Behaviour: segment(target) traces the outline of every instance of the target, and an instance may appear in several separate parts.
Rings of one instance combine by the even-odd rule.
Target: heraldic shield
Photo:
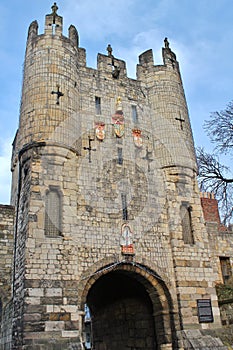
[[[124,117],[122,109],[122,106],[121,97],[119,97],[117,98],[116,107],[116,111],[114,115],[112,117],[112,125],[113,125],[116,136],[120,138],[124,135]]]
[[[133,129],[132,132],[134,143],[136,147],[141,148],[143,144],[142,136],[141,134],[141,130],[137,129]]]
[[[105,137],[105,123],[101,122],[95,122],[95,131],[96,137],[98,140],[103,141]]]

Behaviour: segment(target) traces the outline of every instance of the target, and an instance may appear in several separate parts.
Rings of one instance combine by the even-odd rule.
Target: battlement
[[[46,14],[45,23],[45,34],[60,35],[62,35],[63,25],[63,18],[57,14],[58,7],[55,2],[54,5],[50,8],[52,8],[52,13],[47,15]]]
[[[112,54],[106,55],[101,54],[99,53],[97,57],[97,70],[101,72],[111,73],[112,77],[115,79],[120,79],[127,76],[126,64],[125,61],[115,58]]]
[[[38,25],[37,21],[33,21],[29,27],[28,33],[27,48],[28,53],[33,52],[35,49],[36,44],[41,38],[42,42],[46,36],[51,38],[49,46],[54,47],[58,44],[57,40],[63,43],[65,47],[71,46],[76,49],[77,59],[77,64],[81,66],[86,66],[86,54],[85,49],[79,47],[79,35],[75,26],[71,24],[68,30],[68,37],[63,35],[63,18],[57,14],[58,8],[57,3],[53,4],[51,13],[45,16],[45,21],[44,34],[38,35]],[[148,74],[155,73],[159,71],[166,71],[167,69],[179,73],[179,66],[175,55],[170,48],[166,37],[164,41],[164,46],[162,49],[163,65],[155,65],[154,62],[152,48],[139,55],[139,63],[137,66],[137,80],[146,80],[148,75]],[[101,73],[110,73],[114,79],[118,79],[127,78],[126,62],[113,56],[110,43],[107,48],[108,55],[106,55],[99,53],[97,57],[97,70]]]
[[[49,35],[53,37],[53,38],[58,37],[63,37],[63,40],[67,38],[62,35],[63,31],[63,18],[57,14],[58,7],[57,6],[55,2],[52,8],[52,13],[45,16],[45,21],[44,34],[41,35]],[[79,36],[77,30],[74,25],[70,25],[69,29],[68,30],[69,35],[68,37],[71,43],[77,48],[78,48],[79,44]],[[33,21],[29,27],[28,34],[28,43],[31,41],[35,41],[35,39],[39,36],[38,33],[38,25],[37,21]]]
[[[215,199],[215,197],[214,193],[206,192],[200,192],[200,198]]]
[[[163,64],[155,65],[152,48],[139,55],[139,63],[137,64],[136,79],[128,78],[126,62],[116,57],[110,44],[106,45],[107,54],[99,53],[97,57],[97,69],[87,67],[86,60],[86,52],[84,48],[79,47],[79,34],[74,25],[69,26],[68,37],[63,35],[63,18],[57,14],[58,8],[55,2],[50,13],[45,16],[45,29],[44,34],[38,34],[38,21],[33,21],[29,27],[24,69],[24,81],[21,104],[19,134],[16,144],[17,152],[36,142],[56,143],[75,150],[80,154],[80,150],[75,148],[79,143],[75,140],[92,128],[100,114],[96,104],[98,100],[101,105],[101,122],[109,123],[107,116],[114,114],[115,102],[119,95],[122,99],[127,117],[127,127],[134,129],[139,127],[144,130],[146,134],[151,133],[156,136],[162,146],[163,152],[159,148],[156,157],[162,167],[177,165],[196,169],[196,165],[192,134],[183,87],[176,56],[171,49],[167,38],[164,39],[164,47],[162,48]],[[70,134],[74,135],[75,147],[71,141]],[[177,150],[180,149],[179,156]]]

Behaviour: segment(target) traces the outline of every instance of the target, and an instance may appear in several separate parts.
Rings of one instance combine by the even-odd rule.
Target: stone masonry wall
[[[15,240],[14,242],[16,247],[15,252],[13,283],[13,342],[12,349],[21,349],[23,342],[23,321],[24,307],[25,299],[24,301],[25,291],[25,276],[26,270],[25,263],[26,249],[26,244],[28,233],[28,225],[31,219],[28,215],[30,197],[28,195],[31,186],[30,182],[31,178],[31,166],[28,160],[28,156],[26,152],[20,161],[19,174],[19,179],[17,208],[15,234],[14,233]]]
[[[0,333],[0,350],[5,349],[6,350],[10,349],[11,338],[12,322],[11,324],[12,316],[11,304],[12,292],[12,277],[13,255],[13,240],[14,218],[14,214],[15,212],[14,207],[7,205],[0,205],[0,326],[1,324]]]
[[[1,274],[0,279],[1,299],[2,303],[9,300],[11,296],[11,275],[12,269],[13,247],[13,238],[14,220],[14,216],[15,212],[14,207],[7,205],[0,205],[0,247],[1,245],[0,254],[0,268]]]
[[[5,303],[3,309],[2,307],[1,323],[1,327],[0,346],[0,350],[11,350],[12,342],[12,325],[13,309],[12,298],[9,302]]]

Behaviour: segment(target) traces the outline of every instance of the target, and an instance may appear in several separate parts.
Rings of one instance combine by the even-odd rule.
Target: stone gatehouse
[[[178,62],[166,38],[162,49],[163,65],[154,65],[152,49],[141,53],[137,67],[137,79],[127,78],[126,62],[115,57],[109,44],[106,54],[97,54],[97,70],[86,66],[86,49],[79,47],[79,35],[73,24],[69,28],[68,37],[63,35],[62,19],[54,2],[51,13],[46,15],[44,34],[39,34],[36,20],[29,27],[26,49],[19,126],[13,145],[12,162],[12,185],[11,206],[0,206],[1,279],[1,349],[36,350],[75,349],[120,350],[225,349],[220,340],[202,332],[222,327],[215,286],[231,272],[233,254],[232,233],[221,227],[215,199],[207,195],[200,196],[196,178],[197,168],[191,127]]]

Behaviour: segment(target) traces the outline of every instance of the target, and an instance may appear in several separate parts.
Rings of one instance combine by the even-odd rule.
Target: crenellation
[[[107,56],[99,53],[97,57],[97,69],[101,74],[101,72],[104,73],[108,74],[106,76],[106,78],[109,74],[109,77],[112,77],[112,57]]]
[[[68,28],[69,32],[69,38],[70,40],[77,49],[79,46],[79,37],[77,29],[74,27],[76,26],[70,25],[69,30]]]
[[[38,35],[38,23],[37,21],[33,21],[30,25],[28,31],[28,35],[27,40],[28,44],[30,40],[31,41],[33,42]]]

